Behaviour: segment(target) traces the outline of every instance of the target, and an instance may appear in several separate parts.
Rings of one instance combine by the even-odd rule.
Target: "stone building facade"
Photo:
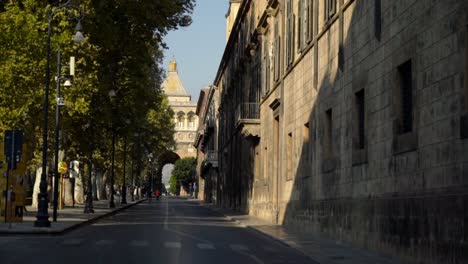
[[[218,169],[217,136],[218,126],[215,122],[215,116],[217,105],[217,91],[216,87],[212,86],[201,90],[197,106],[197,110],[196,114],[199,116],[200,122],[194,146],[197,148],[197,173],[199,185],[199,199],[209,203],[216,203],[217,199],[217,189]]]
[[[238,9],[214,84],[219,94],[216,122],[219,126],[217,153],[219,166],[216,201],[220,205],[243,211],[270,221],[400,256],[402,260],[418,263],[468,263],[468,53],[468,2],[463,0],[430,1],[426,0],[397,1],[381,0],[278,0],[259,1],[244,0]]]
[[[198,128],[199,122],[198,116],[196,114],[196,104],[192,102],[190,94],[188,94],[183,85],[178,74],[177,67],[177,63],[174,58],[170,63],[166,78],[162,84],[162,88],[169,101],[169,105],[174,112],[175,133],[174,136],[176,145],[174,151],[180,158],[191,157],[196,157],[196,149],[192,146],[195,140],[195,136]]]

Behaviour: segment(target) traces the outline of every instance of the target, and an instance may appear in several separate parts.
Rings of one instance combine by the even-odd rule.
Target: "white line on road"
[[[135,247],[145,247],[149,246],[149,245],[148,241],[136,240],[134,240],[130,242],[130,246]]]
[[[179,242],[165,242],[164,245],[167,248],[181,248],[181,243]]]
[[[199,249],[206,250],[213,250],[215,249],[214,245],[211,244],[199,243],[198,242],[197,246]]]
[[[109,246],[114,244],[116,242],[112,240],[98,240],[100,241],[96,241],[95,244],[95,245],[102,246]]]

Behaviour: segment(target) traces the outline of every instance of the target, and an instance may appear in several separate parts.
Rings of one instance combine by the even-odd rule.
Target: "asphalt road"
[[[64,264],[117,263],[201,263],[205,264],[216,263],[228,264],[291,263],[314,263],[310,259],[293,249],[247,228],[242,227],[231,221],[214,211],[191,201],[171,199],[157,201],[153,199],[151,203],[145,202],[88,226],[83,227],[62,236],[16,236],[0,237],[0,263],[45,263],[49,264],[56,263]]]

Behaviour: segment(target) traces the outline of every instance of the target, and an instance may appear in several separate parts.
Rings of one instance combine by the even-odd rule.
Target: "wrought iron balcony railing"
[[[240,104],[239,104],[236,110],[237,122],[259,121],[260,117],[259,104],[257,103],[242,103]]]

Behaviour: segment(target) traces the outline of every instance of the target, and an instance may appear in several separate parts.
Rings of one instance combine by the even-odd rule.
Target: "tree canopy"
[[[170,181],[171,186],[169,190],[173,193],[178,193],[181,187],[188,189],[189,184],[193,182],[195,173],[196,166],[195,162],[195,158],[189,157],[190,158],[185,158],[178,160],[175,162]],[[176,187],[173,187],[173,183],[176,183]]]
[[[165,35],[171,30],[190,25],[194,0],[161,1],[157,0],[140,1],[128,0],[78,0],[70,2],[86,11],[82,21],[85,42],[77,45],[71,41],[77,21],[73,18],[77,11],[54,8],[67,1],[23,0],[1,1],[0,8],[0,101],[0,136],[8,129],[21,129],[25,131],[28,152],[26,158],[31,166],[37,165],[40,159],[44,111],[49,111],[50,115],[55,111],[55,93],[56,51],[62,50],[63,64],[67,64],[69,56],[76,56],[76,72],[72,87],[61,89],[67,105],[62,108],[62,128],[61,147],[68,157],[84,156],[92,150],[99,167],[108,167],[112,134],[116,132],[119,139],[117,153],[123,153],[124,138],[133,147],[132,155],[143,162],[142,156],[152,152],[157,153],[173,147],[173,115],[160,88],[164,75],[161,65],[165,45],[163,41]],[[46,69],[47,15],[51,11],[54,15],[52,21],[52,53],[50,100],[49,109],[43,109],[45,75]],[[53,138],[54,119],[49,118],[49,139]],[[109,90],[114,90],[117,95],[113,98],[109,97]],[[52,151],[53,140],[49,140],[49,151]]]

